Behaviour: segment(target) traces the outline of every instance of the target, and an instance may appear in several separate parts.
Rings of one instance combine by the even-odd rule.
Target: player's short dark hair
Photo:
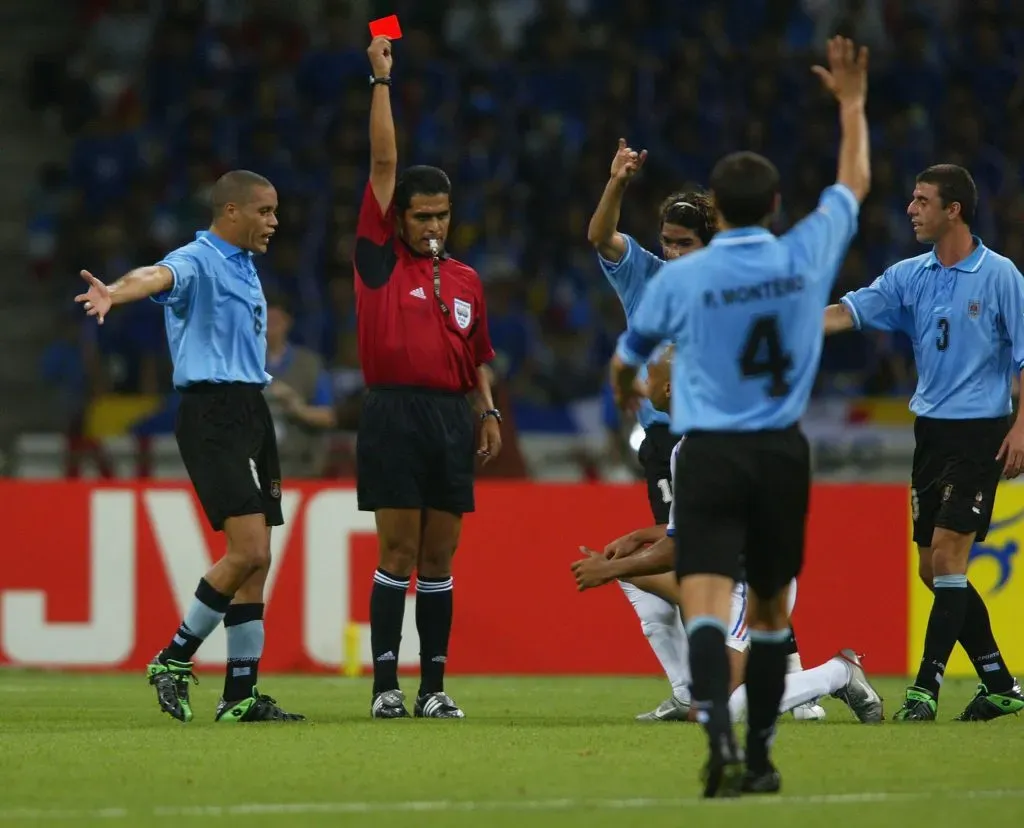
[[[917,175],[916,182],[935,185],[944,208],[955,202],[960,203],[960,214],[963,221],[969,228],[972,224],[976,214],[978,202],[978,191],[975,181],[966,168],[952,164],[938,164],[929,167]]]
[[[215,183],[211,192],[211,199],[214,215],[220,215],[228,203],[233,203],[237,205],[245,205],[250,199],[252,190],[258,187],[273,187],[272,183],[265,177],[252,171],[239,169],[230,171],[222,175]]]
[[[399,213],[403,212],[409,208],[413,195],[435,195],[442,194],[451,196],[451,181],[444,171],[437,167],[425,165],[417,165],[406,168],[398,177],[395,190],[395,205]]]
[[[709,183],[717,210],[726,223],[735,227],[760,225],[773,214],[780,185],[780,178],[777,168],[767,158],[752,152],[744,151],[730,154],[719,160],[712,171]]]
[[[286,313],[290,316],[294,316],[294,308],[291,298],[286,294],[280,291],[274,290],[266,291],[266,299],[268,310],[275,308],[280,310]]]
[[[668,223],[684,227],[696,233],[704,245],[708,244],[717,231],[717,225],[713,201],[708,193],[701,191],[681,191],[670,195],[662,203],[659,209],[659,217],[661,225]]]

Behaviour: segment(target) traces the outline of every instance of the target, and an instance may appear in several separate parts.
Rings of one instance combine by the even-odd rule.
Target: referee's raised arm
[[[360,510],[374,512],[379,544],[379,559],[370,597],[371,640],[374,668],[371,717],[400,718],[410,715],[398,682],[397,669],[407,592],[413,571],[417,577],[416,622],[420,640],[421,681],[415,702],[414,715],[432,718],[463,718],[463,712],[443,690],[452,618],[452,560],[460,535],[463,514],[474,511],[474,465],[478,455],[485,461],[500,451],[500,413],[493,407],[487,363],[493,359],[482,284],[475,270],[449,256],[445,249],[452,212],[451,182],[443,170],[427,166],[408,167],[396,178],[397,152],[390,100],[392,44],[379,36],[370,43],[370,172],[359,214],[354,257],[357,326],[360,360],[367,389],[357,437],[357,491]],[[475,426],[480,423],[481,443],[475,443]]]
[[[398,158],[395,128],[391,107],[390,94],[392,60],[391,41],[385,37],[375,37],[367,49],[372,71],[370,80],[372,92],[370,119],[370,146],[371,152],[370,175],[370,185],[375,199],[382,212],[386,212],[393,198],[396,183]]]

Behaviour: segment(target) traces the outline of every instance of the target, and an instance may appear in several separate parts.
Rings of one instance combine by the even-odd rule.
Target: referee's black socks
[[[421,672],[420,696],[444,690],[444,675],[453,616],[453,580],[451,576],[440,578],[427,578],[417,575],[416,621],[420,642]]]
[[[728,706],[729,690],[729,664],[726,649],[726,629],[721,620],[713,616],[696,616],[686,624],[690,648],[690,661],[692,680],[692,705],[698,715],[698,720],[705,728],[713,751],[718,751],[718,746],[723,736],[732,744],[732,732]]]
[[[194,599],[170,643],[160,654],[161,660],[172,660],[180,662],[190,662],[201,644],[216,628],[223,620],[233,597],[224,595],[210,585],[204,578],[200,580]]]
[[[785,689],[785,680],[793,632],[789,628],[775,631],[750,630],[750,649],[746,667],[745,680],[748,706],[747,721],[746,761],[749,768],[756,773],[765,773],[768,769],[770,745],[775,732],[779,708]]]
[[[378,568],[374,575],[370,601],[371,644],[374,672],[373,694],[398,689],[398,656],[404,617],[406,594],[410,581],[409,577],[401,578]]]
[[[927,691],[937,698],[949,658],[964,627],[969,601],[968,582],[965,574],[952,575],[936,575],[933,580],[934,598],[926,633],[923,655],[915,686]]]

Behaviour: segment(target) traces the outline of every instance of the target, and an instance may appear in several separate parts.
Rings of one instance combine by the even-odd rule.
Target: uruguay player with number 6
[[[173,251],[153,266],[137,268],[109,286],[83,270],[89,289],[75,298],[101,325],[113,306],[151,297],[163,306],[175,388],[182,396],[174,430],[181,457],[211,526],[227,536],[226,554],[200,579],[193,601],[169,643],[148,666],[147,674],[162,711],[185,723],[194,718],[188,688],[194,679],[192,656],[222,621],[227,633],[228,660],[224,691],[215,716],[217,722],[296,721],[305,717],[283,711],[272,698],[256,691],[258,668],[264,645],[264,586],[269,572],[271,527],[283,524],[280,466],[273,420],[262,392],[271,379],[266,370],[266,300],[252,258],[254,253],[264,253],[277,226],[277,191],[267,179],[250,171],[236,170],[223,175],[212,189],[213,222],[208,230],[197,233],[195,240]]]

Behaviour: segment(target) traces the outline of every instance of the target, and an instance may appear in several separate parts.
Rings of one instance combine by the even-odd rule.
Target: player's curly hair
[[[688,190],[671,194],[663,201],[659,209],[660,224],[671,223],[694,231],[706,246],[717,232],[716,214],[710,194],[699,190]]]

